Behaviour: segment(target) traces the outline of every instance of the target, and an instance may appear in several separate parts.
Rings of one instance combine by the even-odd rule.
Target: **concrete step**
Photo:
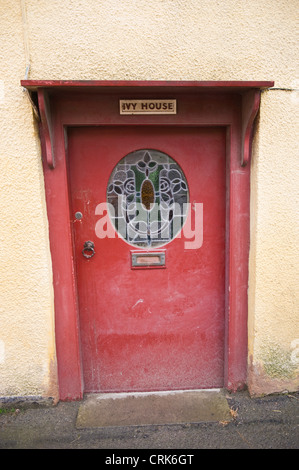
[[[134,426],[190,423],[223,421],[228,422],[232,419],[232,415],[223,391],[219,389],[211,390],[191,390],[175,391],[124,393],[111,393],[91,394],[86,396],[79,408],[76,423],[76,429],[114,426]]]

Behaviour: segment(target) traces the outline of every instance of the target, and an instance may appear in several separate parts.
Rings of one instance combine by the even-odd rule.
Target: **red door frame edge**
[[[41,117],[40,128],[49,229],[50,245],[52,259],[55,312],[55,330],[60,400],[74,400],[83,398],[84,389],[80,349],[79,327],[72,233],[69,210],[69,192],[67,168],[67,146],[65,129],[69,126],[78,125],[136,125],[136,116],[114,117],[114,122],[109,118],[102,116],[94,104],[93,96],[105,96],[105,91],[110,87],[116,92],[129,86],[131,96],[135,91],[151,94],[156,90],[155,96],[175,91],[180,93],[187,91],[195,94],[199,92],[202,99],[219,101],[219,109],[205,112],[181,122],[169,122],[169,116],[159,118],[162,125],[184,125],[189,126],[219,125],[227,127],[227,208],[226,277],[226,333],[224,386],[230,390],[235,391],[245,386],[247,378],[247,301],[248,275],[249,231],[250,167],[249,166],[253,125],[259,106],[260,89],[273,86],[274,82],[99,82],[24,81],[20,83],[30,91],[37,91]],[[223,98],[232,96],[238,105],[232,111]],[[139,122],[148,125],[157,124],[157,121],[138,116]],[[71,107],[76,101],[76,109]],[[81,93],[89,89],[88,94]],[[214,95],[215,90],[221,94]]]

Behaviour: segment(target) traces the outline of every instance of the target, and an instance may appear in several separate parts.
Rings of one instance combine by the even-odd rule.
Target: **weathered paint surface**
[[[79,305],[80,333],[85,392],[114,391],[136,391],[211,388],[224,387],[225,270],[225,247],[226,181],[225,168],[226,130],[222,128],[156,127],[122,127],[86,127],[70,129],[68,133],[68,155],[71,162],[69,175],[71,191],[71,221],[76,211],[82,212],[83,217],[79,224],[73,223]],[[163,179],[172,178],[171,172],[175,173],[175,181],[179,181],[180,171],[184,172],[192,201],[200,202],[204,205],[203,244],[198,249],[185,249],[185,236],[178,237],[163,245],[166,258],[166,269],[131,269],[131,254],[133,246],[112,234],[110,239],[99,232],[100,239],[95,236],[94,228],[98,221],[95,210],[99,202],[106,199],[107,189],[106,184],[113,169],[123,157],[136,149],[145,149],[147,145],[149,149],[156,148],[175,158],[180,170],[170,170]],[[130,175],[134,193],[140,191],[142,203],[145,183],[149,183],[151,187],[147,194],[156,190],[156,206],[152,220],[156,220],[162,199],[157,194],[161,190],[162,171],[159,176],[160,186],[155,188],[148,178],[139,183],[137,178],[145,177],[145,161],[157,166],[154,152],[145,150],[140,153],[138,165],[144,163],[136,179]],[[88,239],[94,240],[96,255],[91,259],[86,259],[82,254],[83,242]],[[115,184],[119,182],[125,171],[117,170]],[[189,210],[189,215],[194,225],[194,211]],[[181,96],[180,101],[181,107],[186,104]],[[176,198],[174,187],[171,198]],[[162,239],[167,236],[165,228]],[[151,237],[155,242],[155,232]],[[169,193],[170,185],[164,195]]]
[[[296,18],[298,6],[297,0],[240,2],[233,0],[219,3],[215,0],[138,1],[122,0],[112,2],[104,0],[95,5],[93,0],[42,1],[28,0],[19,1],[1,0],[0,35],[1,78],[0,87],[0,123],[1,131],[0,154],[1,194],[0,266],[1,326],[0,395],[57,395],[55,344],[54,339],[52,273],[39,142],[30,104],[19,84],[30,60],[29,79],[116,79],[265,80],[274,79],[276,89],[263,93],[252,162],[251,217],[251,245],[249,275],[249,385],[252,393],[298,389],[298,365],[286,379],[285,372],[290,359],[282,359],[284,366],[275,369],[278,376],[274,377],[269,355],[275,344],[275,350],[285,351],[286,358],[295,357],[293,344],[299,337],[298,314],[298,252],[296,240],[298,236],[298,98]]]

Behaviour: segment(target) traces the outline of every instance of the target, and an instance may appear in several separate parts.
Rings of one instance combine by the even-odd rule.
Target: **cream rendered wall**
[[[0,150],[1,180],[0,273],[1,277],[0,380],[0,396],[29,395],[57,396],[57,388],[52,283],[47,221],[38,134],[29,102],[19,83],[24,78],[26,66],[30,62],[29,78],[33,79],[234,80],[275,80],[275,89],[263,93],[252,164],[250,280],[249,285],[249,386],[252,394],[298,389],[299,337],[298,312],[298,252],[296,245],[298,234],[298,94],[298,55],[296,29],[298,22],[298,0],[271,1],[267,0],[188,0],[80,0],[0,0],[0,119],[1,131]]]
[[[299,172],[298,115],[299,91],[273,90],[263,92],[262,103],[253,154],[251,178],[251,246],[249,274],[249,387],[252,393],[257,394],[299,389],[298,367],[299,355],[299,334],[298,297],[299,277],[298,272],[299,260],[298,245],[299,233],[298,218],[299,196]]]
[[[0,0],[0,127],[1,131],[0,146],[0,331],[0,396],[46,396],[57,397],[56,363],[53,321],[53,299],[51,265],[48,237],[48,230],[43,178],[38,134],[28,100],[20,85],[20,78],[24,77],[25,65],[23,27],[20,2]]]

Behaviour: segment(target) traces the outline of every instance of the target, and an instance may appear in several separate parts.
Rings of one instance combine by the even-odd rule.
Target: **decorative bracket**
[[[50,104],[47,91],[41,87],[38,91],[38,101],[41,120],[41,129],[44,141],[45,153],[46,161],[50,169],[54,169],[55,167],[54,149],[53,142],[54,134],[52,126],[52,120],[51,115]]]
[[[245,92],[242,96],[242,133],[241,166],[245,167],[250,161],[251,157],[251,149],[253,134],[253,128],[256,117],[259,109],[260,103],[260,97],[261,93],[259,89],[253,89]]]

